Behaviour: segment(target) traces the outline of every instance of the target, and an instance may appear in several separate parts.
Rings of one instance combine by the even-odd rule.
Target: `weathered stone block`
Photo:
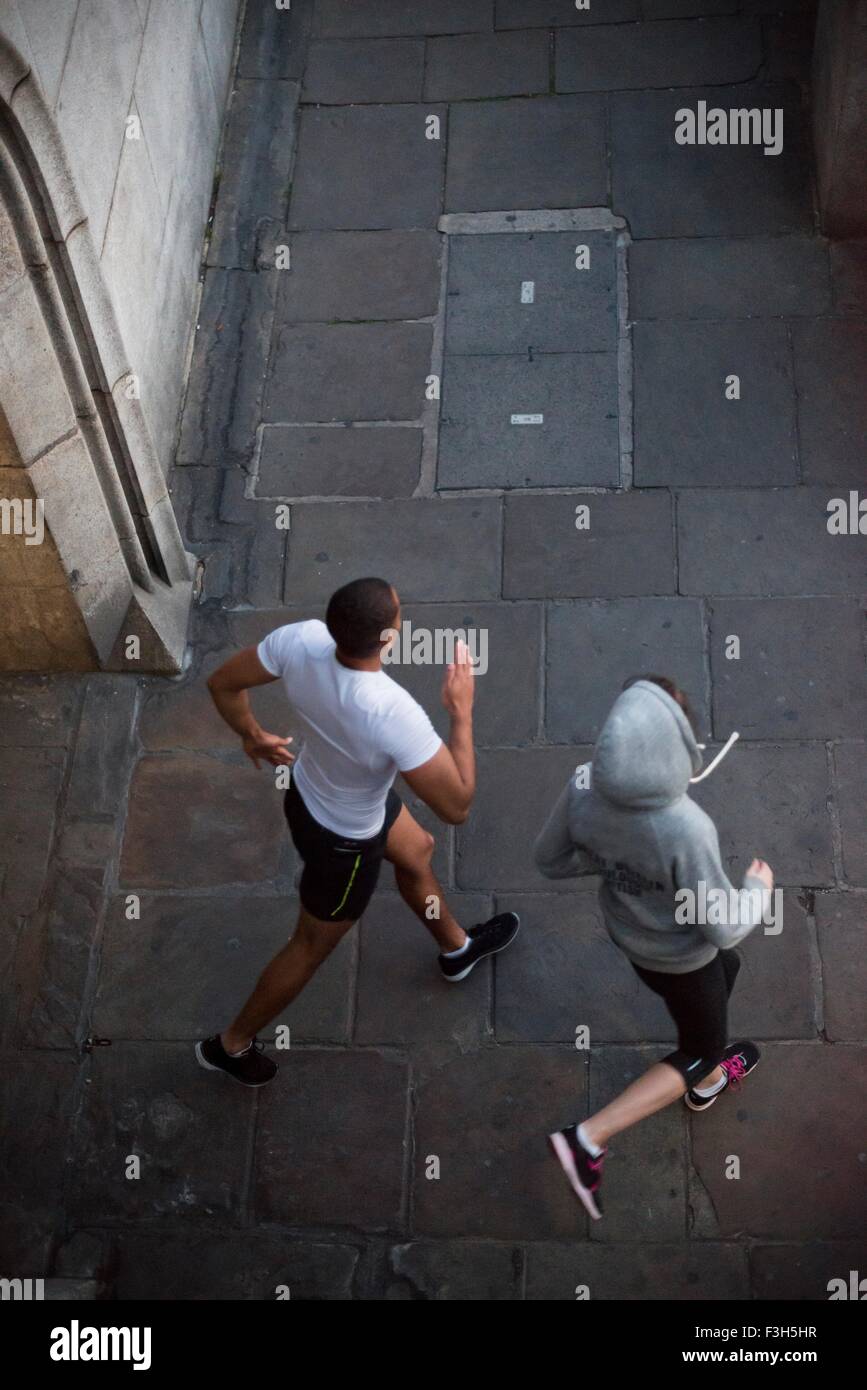
[[[122,853],[120,879],[124,885],[148,889],[213,887],[217,884],[266,882],[275,876],[285,831],[270,769],[257,777],[251,763],[234,760],[228,763],[196,752],[145,757],[136,766],[130,791],[130,805]]]
[[[405,1061],[394,1053],[373,1051],[309,1050],[295,1052],[286,1073],[286,1085],[270,1087],[262,1096],[257,1136],[256,1201],[258,1219],[295,1225],[348,1226],[364,1229],[398,1229],[403,1225],[408,1108],[408,1079]]]
[[[358,997],[354,1041],[360,1045],[384,1044],[403,1048],[450,1040],[464,1049],[478,1043],[488,1034],[491,985],[491,966],[481,962],[458,990],[443,979],[437,963],[438,948],[432,936],[396,894],[379,892],[365,912],[361,927]],[[493,915],[489,897],[446,892],[446,903],[465,929]],[[383,879],[387,882],[389,865],[384,866]]]

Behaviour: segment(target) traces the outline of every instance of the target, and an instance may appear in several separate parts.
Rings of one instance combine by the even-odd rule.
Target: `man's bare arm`
[[[435,756],[417,768],[402,774],[406,782],[420,799],[433,810],[439,819],[448,824],[461,824],[466,821],[473,795],[474,785],[468,789],[461,775],[450,747],[442,743]]]
[[[410,787],[434,812],[440,819],[449,824],[461,824],[466,821],[475,793],[476,772],[472,725],[472,709],[474,690],[472,670],[468,650],[464,643],[459,643],[454,664],[449,665],[443,684],[442,700],[451,717],[448,745],[443,745],[429,762],[402,774]]]
[[[209,678],[207,684],[215,705],[222,718],[241,738],[245,752],[258,769],[261,759],[275,766],[291,764],[295,759],[287,746],[293,739],[270,734],[261,728],[252,711],[247,691],[278,679],[267,670],[258,657],[256,648],[251,646],[238,653],[223,664]]]

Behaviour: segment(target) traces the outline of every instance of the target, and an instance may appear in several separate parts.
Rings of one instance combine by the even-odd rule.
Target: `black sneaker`
[[[264,1085],[274,1077],[278,1069],[276,1063],[264,1055],[264,1043],[255,1038],[245,1052],[239,1056],[232,1056],[224,1050],[219,1034],[195,1044],[196,1056],[201,1066],[210,1070],[222,1071],[247,1087],[258,1087]]]
[[[700,1111],[709,1107],[730,1088],[737,1089],[742,1081],[757,1065],[761,1055],[759,1049],[754,1043],[745,1040],[732,1045],[727,1050],[720,1064],[725,1076],[725,1084],[714,1095],[702,1097],[693,1090],[688,1090],[684,1097],[685,1106],[694,1111]]]
[[[602,1177],[602,1169],[607,1150],[603,1149],[598,1157],[594,1158],[582,1145],[577,1134],[577,1125],[572,1125],[548,1136],[549,1145],[564,1171],[573,1190],[594,1221],[602,1218],[602,1205],[598,1195]]]
[[[454,957],[440,954],[439,963],[443,976],[450,982],[457,982],[465,978],[480,960],[502,950],[512,942],[519,928],[520,920],[516,913],[509,912],[494,917],[488,921],[469,928],[467,934],[470,944],[461,955]]]

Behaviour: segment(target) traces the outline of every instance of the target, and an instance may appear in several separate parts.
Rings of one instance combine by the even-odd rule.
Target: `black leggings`
[[[680,1072],[687,1086],[696,1085],[719,1065],[728,1044],[728,1003],[741,963],[736,949],[719,950],[714,960],[698,970],[682,974],[675,974],[650,971],[633,964],[638,975],[652,991],[663,998],[678,1029],[678,1050],[663,1060]]]

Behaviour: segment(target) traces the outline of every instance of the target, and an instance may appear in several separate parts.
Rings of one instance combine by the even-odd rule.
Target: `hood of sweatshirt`
[[[595,746],[592,770],[593,790],[615,805],[637,809],[657,808],[670,804],[685,794],[691,778],[702,768],[702,757],[689,722],[679,705],[657,684],[642,679],[620,694],[609,713]]]

